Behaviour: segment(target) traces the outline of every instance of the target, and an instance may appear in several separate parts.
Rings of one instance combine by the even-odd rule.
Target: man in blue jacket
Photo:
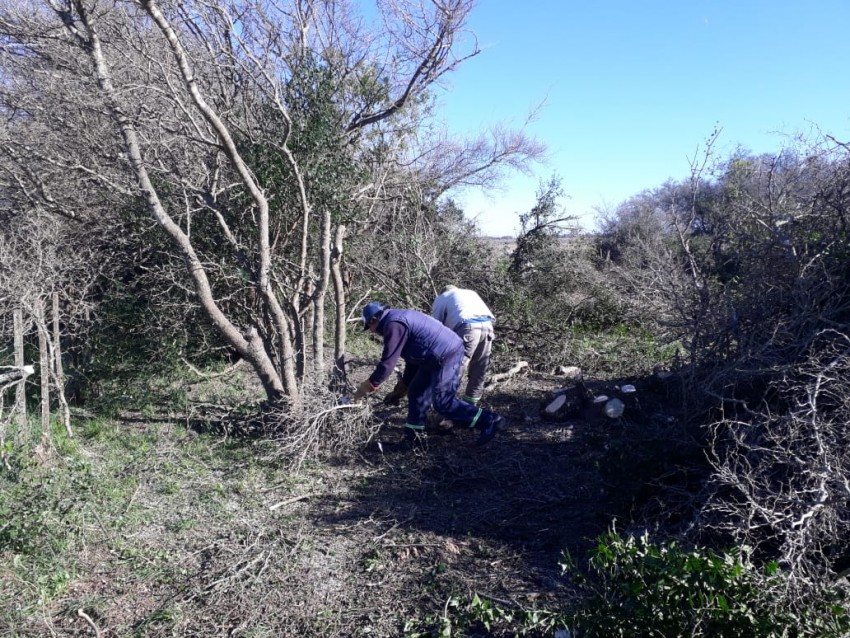
[[[388,379],[400,356],[405,362],[405,370],[399,385],[408,390],[408,414],[405,426],[408,436],[413,438],[417,432],[424,431],[428,409],[431,404],[440,415],[457,423],[466,423],[480,432],[478,440],[479,445],[490,441],[504,424],[504,418],[490,411],[456,398],[460,370],[464,355],[464,346],[460,337],[431,316],[418,311],[388,308],[379,302],[371,302],[363,308],[364,328],[383,337],[384,345],[381,359],[370,377],[361,383],[353,396],[353,400],[360,400],[373,392]]]

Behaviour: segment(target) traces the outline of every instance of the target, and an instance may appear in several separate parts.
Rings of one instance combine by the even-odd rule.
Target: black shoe
[[[487,443],[501,430],[504,425],[505,421],[504,417],[500,416],[496,416],[494,420],[485,428],[481,430],[476,444],[480,446]]]

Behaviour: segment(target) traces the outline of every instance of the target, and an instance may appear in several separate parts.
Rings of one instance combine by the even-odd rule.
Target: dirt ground
[[[633,432],[648,415],[646,410],[617,419],[546,421],[539,414],[554,389],[572,384],[563,377],[536,371],[527,371],[488,387],[483,404],[507,418],[507,427],[487,445],[476,447],[477,432],[458,428],[446,434],[430,433],[424,445],[411,449],[404,436],[405,407],[387,408],[375,397],[371,414],[379,429],[361,451],[332,461],[308,462],[294,475],[268,452],[275,447],[269,440],[201,435],[168,419],[128,418],[114,427],[119,442],[131,452],[113,461],[117,469],[90,470],[115,483],[110,506],[104,493],[76,506],[84,526],[70,584],[64,594],[9,635],[188,636],[513,636],[510,625],[445,632],[447,618],[460,625],[457,615],[476,597],[504,610],[561,610],[575,600],[575,589],[560,567],[565,551],[580,565],[597,536],[628,517],[635,494],[622,450],[633,451]],[[85,455],[101,463],[117,449],[93,440]]]
[[[618,420],[575,418],[554,422],[541,419],[541,409],[551,401],[553,389],[574,385],[560,376],[530,371],[489,387],[483,405],[507,417],[507,427],[486,446],[476,447],[477,432],[457,428],[444,435],[431,430],[424,445],[412,449],[403,436],[405,408],[385,408],[377,401],[373,416],[382,421],[381,429],[359,459],[338,470],[352,473],[348,487],[311,505],[309,515],[319,530],[344,530],[347,538],[372,549],[370,556],[376,568],[355,589],[378,587],[397,588],[391,598],[408,589],[413,609],[437,611],[453,596],[482,596],[504,607],[562,609],[574,599],[574,591],[560,564],[566,551],[579,564],[597,538],[628,511],[630,497],[602,466],[611,460],[610,448],[634,425],[630,411]],[[370,535],[353,540],[364,526]]]

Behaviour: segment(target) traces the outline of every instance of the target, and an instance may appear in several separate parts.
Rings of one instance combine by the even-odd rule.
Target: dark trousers
[[[463,362],[464,350],[462,346],[453,353],[445,357],[439,365],[427,364],[416,366],[412,379],[408,386],[408,408],[407,425],[424,427],[428,410],[431,404],[440,415],[453,421],[470,424],[478,417],[475,426],[481,430],[493,421],[495,415],[487,410],[480,410],[478,406],[456,399],[460,368]],[[406,370],[405,377],[411,372]]]

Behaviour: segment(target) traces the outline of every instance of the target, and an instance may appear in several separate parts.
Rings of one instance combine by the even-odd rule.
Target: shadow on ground
[[[508,387],[487,396],[486,405],[507,417],[509,425],[487,445],[476,447],[477,432],[458,428],[446,434],[429,434],[424,445],[412,448],[403,437],[404,408],[394,411],[378,408],[374,415],[385,423],[374,442],[364,451],[362,460],[378,469],[370,479],[356,484],[346,496],[327,498],[325,503],[314,509],[318,525],[352,525],[360,521],[386,520],[385,529],[405,530],[405,543],[432,542],[437,538],[475,545],[480,560],[482,543],[488,546],[493,570],[499,570],[501,551],[507,556],[521,557],[523,580],[546,592],[562,588],[559,561],[564,551],[581,560],[596,537],[610,527],[612,520],[621,515],[622,500],[613,498],[599,468],[615,424],[592,424],[579,420],[548,424],[538,418],[541,390],[529,389],[526,381],[521,390]]]

